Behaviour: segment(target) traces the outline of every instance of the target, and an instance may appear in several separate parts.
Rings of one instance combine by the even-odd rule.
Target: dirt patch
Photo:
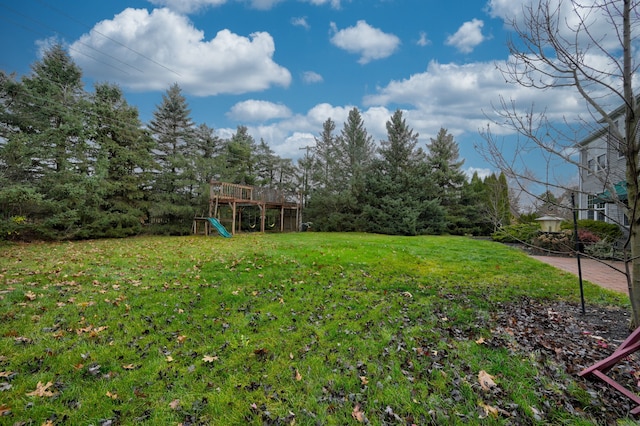
[[[618,419],[629,417],[629,411],[636,407],[631,401],[599,380],[578,377],[578,372],[610,355],[629,335],[629,311],[618,307],[601,307],[587,306],[583,315],[580,305],[566,302],[543,302],[526,299],[516,303],[500,304],[493,320],[497,323],[490,344],[509,348],[515,353],[534,356],[539,375],[546,376],[547,384],[541,383],[537,391],[547,407],[537,407],[541,412],[541,420],[545,420],[544,411],[562,407],[576,416],[591,418],[599,424],[615,425]],[[640,392],[640,359],[636,353],[619,362],[608,375],[633,392]],[[569,391],[576,383],[584,392]],[[583,396],[576,397],[577,392]]]

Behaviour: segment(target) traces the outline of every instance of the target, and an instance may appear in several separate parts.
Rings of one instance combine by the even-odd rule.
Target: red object
[[[636,415],[640,414],[640,396],[624,387],[608,376],[606,374],[617,362],[634,352],[640,350],[640,326],[608,357],[583,370],[579,375],[581,377],[593,375],[618,391],[637,404],[637,407],[631,410],[631,414]]]

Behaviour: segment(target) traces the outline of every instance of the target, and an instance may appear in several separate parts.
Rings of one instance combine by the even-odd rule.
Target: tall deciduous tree
[[[534,106],[524,109],[513,100],[502,100],[497,112],[500,118],[496,125],[508,127],[523,136],[515,148],[516,152],[526,152],[535,149],[566,164],[573,164],[580,170],[586,168],[569,155],[584,134],[584,130],[610,132],[608,149],[620,152],[625,159],[627,198],[626,203],[619,199],[614,201],[625,211],[629,221],[628,262],[630,267],[627,276],[632,312],[632,326],[640,326],[640,142],[638,136],[640,109],[635,81],[638,68],[637,55],[638,3],[632,0],[573,1],[539,0],[528,5],[509,22],[515,37],[509,42],[510,60],[501,70],[507,80],[524,87],[543,90],[571,90],[585,102],[594,119],[587,122],[576,119],[574,127],[569,120],[556,121],[543,110],[538,112]],[[540,177],[533,175],[526,165],[518,164],[504,155],[501,142],[489,129],[484,133],[488,155],[500,169],[523,182],[520,186],[525,187],[527,181],[569,190],[558,182],[549,182],[548,176]],[[623,126],[617,127],[609,113],[617,105],[623,105]],[[616,194],[615,182],[610,181],[608,175],[603,175],[602,185],[612,194]]]

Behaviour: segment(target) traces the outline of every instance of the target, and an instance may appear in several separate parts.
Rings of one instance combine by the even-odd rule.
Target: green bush
[[[539,224],[535,223],[526,223],[522,224],[517,224],[505,226],[491,235],[492,239],[497,242],[506,243],[530,243],[537,235],[540,230]]]
[[[602,240],[606,240],[610,242],[614,242],[623,236],[621,228],[618,225],[590,219],[577,220],[578,230],[585,230],[589,231],[597,236]],[[572,222],[562,222],[561,229],[573,229],[574,226]]]

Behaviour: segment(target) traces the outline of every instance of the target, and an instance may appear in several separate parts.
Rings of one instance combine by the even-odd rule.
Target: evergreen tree
[[[257,177],[256,182],[257,186],[275,187],[277,182],[276,176],[280,159],[262,138],[256,149],[255,153],[256,163],[256,171]]]
[[[194,153],[194,124],[190,116],[190,110],[178,84],[173,84],[162,98],[162,102],[153,113],[153,118],[148,126],[156,142],[154,153],[155,161],[158,165],[153,185],[154,196],[149,210],[152,217],[160,218],[164,221],[175,222],[185,224],[194,214],[193,204],[195,196],[194,189],[197,185],[196,176],[192,160]],[[173,232],[186,232],[189,228],[184,226],[182,230]]]
[[[415,235],[421,233],[440,233],[444,226],[444,213],[439,205],[439,201],[433,198],[434,189],[428,175],[424,173],[425,155],[422,149],[417,148],[418,134],[408,127],[401,111],[397,110],[386,124],[387,132],[387,140],[381,142],[379,150],[380,157],[374,160],[367,174],[365,190],[361,198],[363,206],[362,226],[366,231],[389,234]]]
[[[223,150],[224,146],[223,142],[218,136],[214,135],[214,129],[204,124],[200,124],[195,128],[193,142],[194,140],[194,149],[189,158],[192,164],[194,171],[194,179],[198,189],[195,193],[197,214],[201,215],[208,214],[209,204],[209,184],[211,180],[219,180],[224,166]]]
[[[93,150],[87,143],[85,111],[88,107],[79,69],[61,45],[54,45],[44,53],[42,59],[33,63],[31,74],[18,81],[4,74],[1,79],[3,104],[2,112],[4,145],[0,153],[6,188],[18,184],[27,193],[35,195],[30,200],[42,200],[27,219],[38,238],[72,238],[80,236],[82,228],[95,219],[91,213],[100,200],[95,190],[95,184],[90,177],[94,166]],[[16,155],[23,156],[22,160],[17,160]]]
[[[336,153],[338,158],[343,160],[342,167],[343,175],[347,182],[340,182],[341,185],[346,184],[356,198],[361,193],[365,171],[374,155],[375,149],[372,138],[368,133],[364,125],[361,114],[357,108],[353,108],[349,113],[337,144],[339,148]]]
[[[333,133],[336,128],[335,122],[329,117],[323,124],[323,128],[319,138],[315,138],[316,144],[314,156],[314,163],[312,169],[312,178],[311,176],[312,187],[316,190],[322,190],[335,191],[338,172],[337,174],[338,154],[337,139]]]
[[[92,141],[97,153],[97,159],[94,176],[98,181],[98,189],[101,200],[95,221],[89,226],[88,237],[121,237],[138,234],[141,230],[141,220],[146,214],[145,188],[150,184],[150,173],[153,168],[152,150],[155,142],[142,128],[137,109],[127,104],[120,87],[108,84],[98,84],[95,88],[91,115]]]
[[[239,184],[254,185],[257,179],[256,173],[255,156],[256,145],[252,136],[248,134],[248,129],[244,126],[238,126],[235,134],[227,141],[225,154],[226,160],[226,169],[224,172],[225,179],[229,180],[233,183]]]
[[[465,232],[464,225],[467,221],[465,216],[462,196],[466,178],[461,168],[465,161],[459,159],[459,148],[452,135],[448,133],[446,129],[441,128],[436,137],[427,144],[428,151],[426,164],[428,172],[433,180],[438,191],[436,195],[446,211],[447,226],[450,232],[457,234]]]
[[[366,131],[361,115],[357,108],[352,108],[340,134],[333,143],[332,133],[333,129],[332,122],[327,120],[323,126],[322,141],[318,157],[325,161],[320,165],[326,169],[328,177],[325,187],[313,192],[310,197],[305,220],[313,222],[316,229],[328,231],[353,231],[361,229],[362,222],[358,220],[362,210],[360,200],[364,192],[366,171],[374,156],[374,146],[371,138]]]

